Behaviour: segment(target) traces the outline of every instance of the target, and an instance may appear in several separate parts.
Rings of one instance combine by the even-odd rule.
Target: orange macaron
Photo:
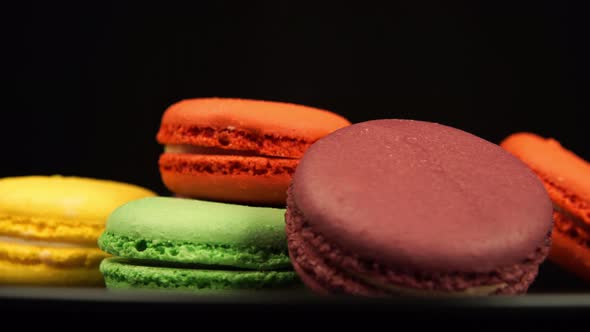
[[[197,98],[179,101],[165,110],[157,136],[157,141],[164,146],[164,153],[160,156],[159,165],[162,181],[169,190],[178,196],[218,201],[258,205],[285,205],[287,188],[299,160],[307,149],[317,140],[338,129],[351,124],[346,118],[332,112],[302,105],[281,102],[227,98]]]
[[[564,147],[555,139],[542,137],[532,133],[516,133],[507,137],[501,142],[501,146],[518,157],[532,169],[542,181],[554,205],[554,226],[552,234],[552,245],[548,259],[584,279],[590,282],[590,163]]]

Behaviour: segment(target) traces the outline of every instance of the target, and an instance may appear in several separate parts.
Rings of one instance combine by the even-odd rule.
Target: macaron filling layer
[[[284,157],[268,156],[262,155],[255,151],[243,150],[226,149],[217,147],[213,147],[199,146],[183,144],[168,144],[164,146],[164,152],[167,153],[186,154],[209,155],[222,155],[245,156],[253,156],[271,158],[277,158],[294,159],[290,157]]]
[[[212,147],[198,146],[183,144],[168,144],[164,146],[164,152],[167,153],[190,154],[213,155],[229,155],[252,156],[260,156],[256,151],[236,150],[230,149],[225,149],[217,147]]]
[[[409,295],[421,296],[428,295],[448,296],[449,295],[469,295],[482,296],[494,294],[507,286],[504,283],[493,285],[469,287],[465,289],[457,291],[441,291],[426,289],[419,289],[403,287],[398,286],[381,282],[377,280],[373,280],[357,274],[354,276],[380,289],[384,289],[394,294]]]
[[[188,145],[202,147],[215,147],[234,150],[249,151],[253,151],[259,155],[282,157],[297,158],[301,157],[307,148],[313,143],[302,138],[294,137],[277,136],[266,133],[261,133],[254,131],[247,131],[230,126],[217,128],[211,127],[188,126],[180,124],[169,124],[163,123],[157,136],[158,141],[162,144],[169,145]]]
[[[290,252],[294,266],[322,288],[336,291],[340,290],[349,293],[361,295],[376,295],[420,293],[437,294],[474,294],[479,294],[479,291],[488,291],[492,294],[511,294],[524,293],[538,272],[538,266],[548,254],[550,242],[549,235],[536,250],[518,264],[502,267],[486,273],[457,272],[449,273],[421,273],[391,266],[385,266],[375,261],[370,261],[349,253],[326,241],[324,237],[314,231],[310,226],[290,195],[289,194],[286,220],[289,245],[293,248]]]
[[[166,264],[177,263],[228,266],[249,269],[269,270],[274,269],[287,269],[291,266],[287,250],[281,249],[273,250],[269,248],[263,249],[252,246],[248,247],[214,244],[196,243],[185,241],[158,240],[143,238],[133,238],[126,236],[114,234],[106,231],[99,240],[99,246],[105,251],[114,255],[131,259],[154,260],[160,261]]]
[[[7,244],[13,244],[33,246],[43,247],[62,248],[97,248],[96,244],[83,243],[79,243],[52,241],[48,241],[32,239],[0,235],[0,243]]]
[[[100,270],[104,276],[108,288],[143,288],[189,290],[193,291],[233,289],[253,289],[283,287],[297,285],[298,277],[294,271],[246,271],[203,269],[193,269],[170,266],[146,266],[144,261],[131,260],[120,258],[108,258],[101,263]]]

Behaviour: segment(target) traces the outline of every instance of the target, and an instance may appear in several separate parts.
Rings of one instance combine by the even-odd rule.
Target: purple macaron
[[[383,296],[399,294],[521,294],[526,292],[537,275],[539,266],[548,254],[552,224],[552,204],[542,184],[526,165],[497,145],[459,129],[425,121],[385,119],[358,123],[341,129],[319,140],[307,150],[296,170],[288,194],[286,219],[289,250],[294,267],[308,287],[320,293]]]

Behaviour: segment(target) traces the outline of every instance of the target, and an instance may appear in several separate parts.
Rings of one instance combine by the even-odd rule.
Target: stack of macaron
[[[54,175],[56,176],[29,176],[9,177],[0,179],[0,285],[43,286],[104,286],[103,278],[99,270],[99,264],[108,255],[98,248],[97,239],[104,229],[107,218],[117,207],[127,202],[144,197],[155,196],[154,192],[135,185],[99,179]]]
[[[300,284],[289,258],[284,220],[287,188],[301,157],[314,142],[337,129],[350,125],[349,121],[331,112],[301,105],[268,101],[221,98],[186,99],[172,105],[164,112],[156,140],[165,147],[159,159],[159,167],[163,183],[169,190],[172,197],[154,197],[137,200],[121,206],[108,219],[106,230],[99,239],[100,248],[115,257],[104,260],[101,269],[108,288],[127,289],[139,288],[196,291],[232,289],[284,288]]]

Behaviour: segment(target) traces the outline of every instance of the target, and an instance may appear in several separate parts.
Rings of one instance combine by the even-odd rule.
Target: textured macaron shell
[[[108,253],[126,258],[145,259],[172,262],[211,265],[221,265],[245,268],[267,269],[286,268],[290,267],[283,221],[285,209],[259,207],[168,197],[152,197],[133,201],[122,206],[112,213],[107,223],[106,229],[99,241],[99,246]]]
[[[167,187],[173,189],[176,194],[188,197],[205,197],[210,200],[221,201],[240,202],[246,204],[251,203],[259,205],[275,205],[284,204],[286,197],[286,190],[299,160],[293,159],[235,156],[229,155],[209,155],[165,153],[160,156],[159,163],[162,180]]]
[[[501,142],[501,146],[525,162],[545,183],[551,198],[556,204],[565,209],[576,217],[581,219],[590,226],[590,164],[573,152],[566,149],[555,139],[542,137],[532,133],[516,133],[508,137]]]
[[[286,157],[300,157],[310,144],[329,133],[339,128],[349,125],[349,121],[335,113],[311,107],[281,102],[226,98],[200,98],[185,100],[175,103],[166,110],[162,118],[161,126],[156,138],[162,144],[187,144],[201,146],[218,147],[229,149],[255,151],[262,155]]]
[[[0,235],[61,241],[85,243],[95,243],[102,231],[109,214],[120,205],[134,199],[156,195],[152,191],[135,185],[105,180],[54,175],[56,176],[34,176],[12,177],[0,179]]]
[[[301,160],[293,179],[293,199],[314,232],[320,234],[331,243],[360,258],[406,269],[428,273],[465,272],[489,272],[498,268],[520,263],[543,246],[552,224],[551,215],[552,205],[540,181],[522,162],[498,146],[466,132],[440,124],[408,120],[376,120],[357,124],[337,131],[315,143]]]
[[[108,258],[103,261],[100,268],[104,276],[107,287],[124,289],[137,288],[191,291],[200,291],[234,289],[255,289],[287,287],[298,285],[298,277],[294,271],[248,271],[193,269],[173,267],[136,265],[131,261],[119,258]]]
[[[552,244],[549,259],[558,265],[584,279],[590,282],[590,249],[589,240],[581,241],[570,236],[566,232],[555,231],[552,235]]]

